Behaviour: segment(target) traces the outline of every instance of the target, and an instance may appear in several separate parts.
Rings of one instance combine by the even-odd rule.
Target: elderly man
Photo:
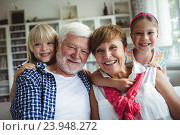
[[[59,44],[56,48],[57,51],[56,56],[56,63],[51,65],[46,66],[44,63],[36,63],[37,70],[32,69],[30,70],[26,70],[16,79],[17,85],[13,101],[10,109],[13,119],[34,119],[53,120],[51,119],[60,120],[71,120],[75,119],[80,120],[90,120],[90,110],[89,97],[88,93],[90,89],[90,84],[85,73],[81,70],[86,62],[89,55],[89,38],[91,34],[90,28],[83,24],[77,22],[65,25],[61,30],[59,34]]]

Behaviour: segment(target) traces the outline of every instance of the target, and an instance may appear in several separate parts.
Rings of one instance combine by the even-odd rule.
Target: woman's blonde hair
[[[37,25],[31,29],[31,30],[28,37],[28,56],[29,62],[33,63],[38,62],[38,59],[34,56],[33,45],[37,43],[44,42],[48,41],[54,43],[56,49],[56,44],[58,43],[57,40],[58,35],[57,34],[55,30],[49,25],[45,24],[39,24]],[[55,60],[56,53],[55,55],[54,53],[54,57],[51,62],[54,62]]]
[[[121,41],[123,44],[124,48],[128,47],[127,46],[127,42],[126,35],[122,28],[120,26],[116,25],[108,24],[110,25],[106,25],[102,26],[95,30],[90,38],[90,48],[94,56],[96,52],[96,50],[102,43],[107,42],[117,37],[119,37]]]

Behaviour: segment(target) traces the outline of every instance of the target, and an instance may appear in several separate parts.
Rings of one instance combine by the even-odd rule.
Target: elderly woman
[[[127,50],[127,43],[125,34],[123,30],[119,26],[113,25],[105,25],[107,26],[102,26],[94,31],[90,40],[90,45],[92,52],[96,59],[96,60],[100,67],[100,73],[105,77],[120,79],[125,78],[130,78],[136,81],[134,84],[126,93],[115,90],[117,89],[106,87],[99,87],[93,84],[93,88],[90,93],[91,108],[92,110],[91,119],[104,119],[108,120],[117,119],[170,119],[180,119],[180,98],[176,94],[172,86],[160,69],[159,71],[154,67],[143,66],[137,62],[133,62],[133,66],[129,64],[127,66],[125,63],[125,58]]]

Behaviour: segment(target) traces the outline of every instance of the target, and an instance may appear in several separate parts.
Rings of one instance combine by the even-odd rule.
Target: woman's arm
[[[113,78],[103,77],[99,71],[100,70],[96,70],[95,72],[90,75],[92,76],[90,76],[93,83],[94,84],[98,86],[102,86],[115,88],[119,90],[120,91],[124,92],[128,90],[134,83],[134,81],[130,79],[125,78],[119,79]]]
[[[157,70],[156,79],[156,88],[161,95],[162,95],[166,102],[169,108],[171,115],[173,119],[180,119],[180,99],[175,92],[175,91],[173,87],[169,81],[168,80],[166,76],[161,70]]]
[[[91,113],[91,120],[100,120],[98,110],[98,104],[96,99],[94,93],[93,87],[91,87],[90,94],[90,99]]]

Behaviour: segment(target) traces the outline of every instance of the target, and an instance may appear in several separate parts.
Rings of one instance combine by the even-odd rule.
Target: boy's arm
[[[123,91],[124,92],[128,90],[134,83],[134,81],[130,79],[125,78],[119,79],[111,78],[103,77],[99,71],[100,70],[96,70],[95,72],[91,74],[91,79],[94,84],[98,86],[112,87],[118,89],[119,91]]]
[[[14,77],[13,83],[10,94],[10,101],[12,102],[13,101],[14,93],[15,90],[17,85],[15,81],[22,72],[24,72],[24,70],[29,69],[35,69],[36,71],[36,66],[34,64],[30,63],[27,63],[25,64],[16,71]]]
[[[19,119],[17,120],[24,119],[36,119],[36,117],[40,116],[40,113],[38,109],[36,108],[34,108],[34,104],[38,105],[41,105],[41,93],[40,95],[41,89],[40,85],[41,86],[40,82],[41,78],[39,77],[37,72],[34,70],[26,70],[18,77],[16,81],[17,81],[16,87],[14,93],[14,98],[12,103],[11,104],[10,111],[13,119]],[[31,109],[37,109],[38,111],[31,111]],[[34,103],[33,105],[32,103],[33,101]],[[35,101],[33,100],[36,99]]]

